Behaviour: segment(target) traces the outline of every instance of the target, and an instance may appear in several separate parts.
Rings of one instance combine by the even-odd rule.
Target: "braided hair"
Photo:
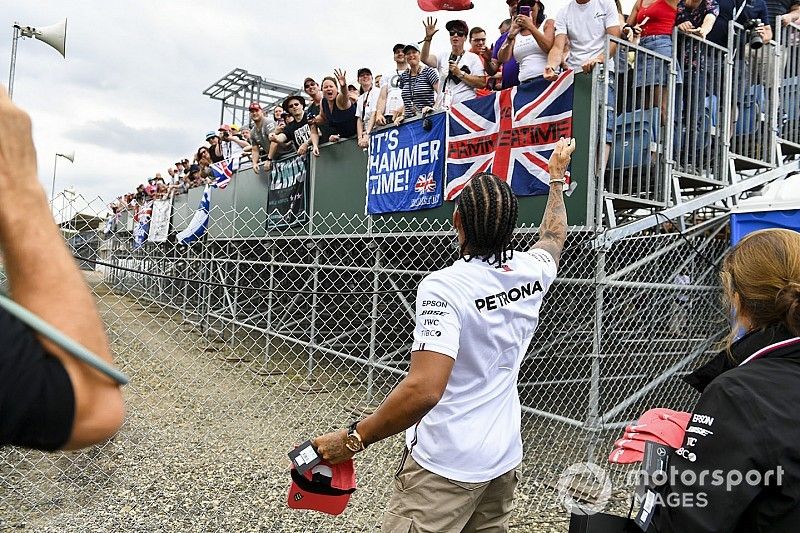
[[[518,204],[516,197],[508,184],[491,173],[483,172],[475,175],[463,189],[457,200],[457,207],[461,214],[462,225],[465,238],[458,255],[468,261],[475,256],[490,264],[499,266],[514,256],[511,247],[511,238],[517,222]]]

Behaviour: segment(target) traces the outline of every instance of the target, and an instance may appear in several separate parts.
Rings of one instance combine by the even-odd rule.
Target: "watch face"
[[[359,440],[353,435],[348,435],[345,442],[345,446],[351,451],[355,453],[355,452],[360,451],[361,448]]]

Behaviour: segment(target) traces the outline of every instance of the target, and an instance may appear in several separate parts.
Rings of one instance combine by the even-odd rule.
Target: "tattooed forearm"
[[[567,237],[567,214],[562,191],[563,183],[556,182],[551,184],[548,200],[540,227],[539,228],[540,238],[533,248],[540,248],[544,249],[550,253],[558,264],[560,259],[560,255]]]
[[[550,176],[550,190],[542,221],[539,228],[540,239],[532,248],[541,248],[550,253],[558,266],[567,235],[567,214],[563,196],[564,176],[575,147],[574,139],[566,139],[562,138],[556,143],[548,164],[548,169]]]

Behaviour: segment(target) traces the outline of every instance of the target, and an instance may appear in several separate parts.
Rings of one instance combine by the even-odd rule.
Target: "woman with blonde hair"
[[[800,233],[784,229],[769,229],[748,234],[725,257],[721,274],[725,295],[730,304],[734,322],[728,348],[684,379],[702,392],[687,428],[682,445],[670,458],[668,483],[663,501],[680,501],[681,505],[661,505],[653,524],[657,532],[723,531],[728,532],[772,531],[796,531],[800,520],[800,355]],[[731,342],[741,329],[745,336]]]

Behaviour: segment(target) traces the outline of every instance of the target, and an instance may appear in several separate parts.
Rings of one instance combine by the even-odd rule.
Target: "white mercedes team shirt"
[[[556,265],[552,256],[544,250],[534,249],[529,252],[515,251],[512,259],[500,267],[492,266],[478,258],[467,261],[461,258],[451,266],[426,276],[418,290],[416,304],[416,322],[412,351],[426,350],[440,353],[456,359],[442,399],[417,425],[406,430],[406,443],[414,458],[423,468],[446,478],[464,482],[482,482],[496,478],[519,465],[523,457],[520,427],[521,413],[517,384],[520,366],[538,324],[542,301],[556,276]]]

